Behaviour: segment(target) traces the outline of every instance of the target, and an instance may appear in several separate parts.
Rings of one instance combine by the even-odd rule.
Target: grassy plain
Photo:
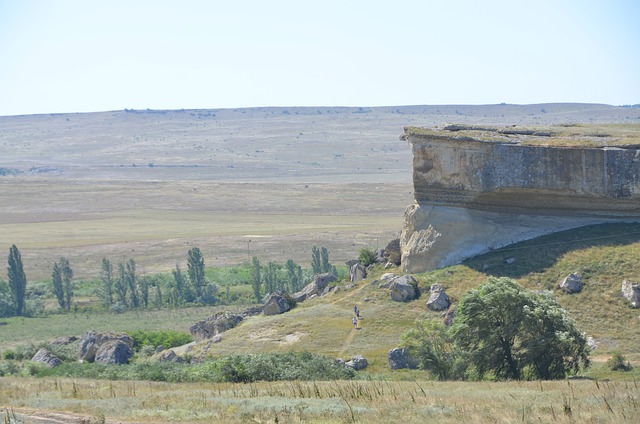
[[[236,265],[256,254],[262,261],[292,259],[308,267],[312,245],[328,247],[334,264],[355,257],[361,247],[382,247],[400,232],[404,208],[412,201],[411,154],[406,143],[398,140],[404,125],[432,125],[446,122],[543,125],[567,122],[638,123],[640,110],[597,105],[560,105],[422,106],[395,108],[268,108],[213,111],[153,111],[13,117],[0,117],[0,167],[15,173],[0,177],[0,250],[7,252],[12,243],[20,248],[29,282],[49,279],[53,262],[63,255],[70,260],[77,279],[97,278],[103,256],[116,261],[134,257],[142,274],[168,270],[183,262],[190,247],[201,247],[207,266]],[[638,367],[631,373],[610,373],[602,362],[617,348],[635,362],[640,359],[638,315],[619,298],[622,278],[637,279],[638,228],[619,227],[628,236],[620,242],[592,241],[562,245],[562,239],[544,239],[511,251],[498,251],[461,265],[416,276],[423,288],[441,282],[454,300],[492,275],[508,275],[530,288],[553,288],[568,272],[582,272],[587,282],[581,295],[557,295],[581,327],[599,343],[594,367],[582,377],[615,379],[611,383],[581,380],[534,383],[434,383],[425,372],[388,370],[386,355],[416,318],[441,319],[439,314],[425,310],[425,299],[403,304],[392,302],[371,278],[320,299],[311,299],[282,317],[252,317],[225,335],[209,354],[302,350],[334,356],[365,355],[371,364],[360,380],[345,382],[230,384],[173,384],[0,377],[0,404],[10,407],[67,414],[57,422],[87,419],[97,422],[164,422],[415,422],[632,422],[638,413]],[[11,318],[0,329],[1,349],[102,328],[120,331],[163,328],[186,331],[190,324],[215,312],[211,307],[194,309],[56,316],[29,319]],[[350,319],[354,302],[365,314],[361,331],[352,329]],[[592,238],[594,229],[559,236],[576,240]]]

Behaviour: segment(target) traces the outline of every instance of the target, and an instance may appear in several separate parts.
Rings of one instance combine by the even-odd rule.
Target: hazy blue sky
[[[128,108],[217,108],[263,106],[374,106],[378,105],[585,102],[616,104],[640,104],[640,1],[636,0],[418,0],[414,1],[304,0],[219,1],[163,0],[0,0],[0,115],[114,110]]]

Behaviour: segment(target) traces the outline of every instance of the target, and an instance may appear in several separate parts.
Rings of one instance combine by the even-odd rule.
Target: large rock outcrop
[[[88,331],[81,339],[79,347],[79,358],[80,362],[93,362],[97,360],[97,356],[102,346],[114,342],[120,342],[128,348],[131,354],[129,357],[133,355],[133,339],[125,333],[111,332],[103,333],[92,331]],[[119,354],[123,351],[128,351],[123,347],[119,345],[116,349],[114,346],[110,346],[111,353],[117,350],[116,354]],[[102,358],[106,361],[108,361],[106,354]]]
[[[190,327],[190,333],[197,342],[208,339],[237,326],[243,319],[243,316],[239,314],[235,314],[225,311],[213,315],[203,320],[199,321]]]
[[[402,269],[406,272],[415,273],[456,264],[467,258],[516,242],[559,231],[586,225],[616,221],[638,221],[640,217],[640,141],[614,138],[600,132],[594,135],[583,132],[578,138],[572,135],[576,130],[559,127],[543,130],[522,129],[517,127],[497,128],[463,127],[450,125],[439,129],[406,128],[402,138],[410,143],[413,153],[413,175],[415,202],[406,210],[401,238]]]

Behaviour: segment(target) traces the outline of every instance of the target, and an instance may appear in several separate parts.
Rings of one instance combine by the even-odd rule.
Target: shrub
[[[630,371],[632,368],[631,364],[628,361],[625,363],[626,358],[622,354],[622,353],[618,351],[614,351],[612,357],[607,361],[607,365],[611,371]]]
[[[130,333],[130,334],[134,342],[133,346],[135,351],[139,351],[146,346],[150,346],[155,349],[162,345],[165,348],[170,348],[187,344],[193,341],[193,339],[190,334],[169,330],[147,331],[140,330]]]
[[[6,360],[15,360],[16,358],[16,352],[10,349],[6,349],[3,354],[3,358]]]
[[[361,248],[359,254],[359,259],[361,264],[366,267],[374,263],[375,261],[376,256],[375,252],[370,249],[366,248]]]

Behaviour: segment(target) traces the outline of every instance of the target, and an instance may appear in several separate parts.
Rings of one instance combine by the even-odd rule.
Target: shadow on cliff
[[[463,264],[473,269],[489,275],[518,278],[532,273],[541,272],[552,267],[567,253],[591,248],[621,246],[629,245],[640,241],[640,223],[612,223],[606,224],[592,225],[555,233],[530,240],[513,244],[505,247],[467,260]],[[611,260],[604,253],[601,260]],[[605,263],[598,263],[593,266],[607,265]],[[571,270],[568,272],[573,272],[581,270]]]

